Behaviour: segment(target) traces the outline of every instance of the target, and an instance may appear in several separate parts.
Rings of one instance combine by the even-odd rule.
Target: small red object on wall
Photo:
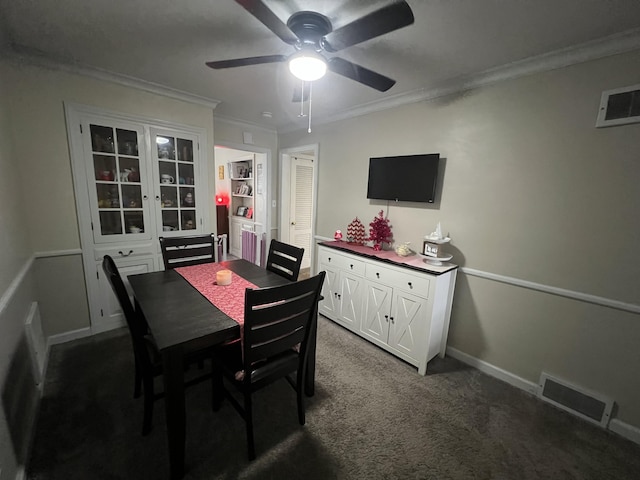
[[[216,205],[229,205],[229,198],[228,194],[224,193],[220,193],[216,194],[215,198],[216,202]]]

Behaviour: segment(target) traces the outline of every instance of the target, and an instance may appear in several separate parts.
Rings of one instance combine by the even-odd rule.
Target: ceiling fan
[[[320,13],[311,11],[299,11],[291,15],[285,24],[260,0],[235,0],[284,42],[294,47],[296,52],[291,55],[271,55],[205,62],[212,69],[221,69],[277,62],[289,62],[289,68],[295,76],[304,81],[312,81],[322,77],[327,70],[348,78],[382,92],[389,90],[396,83],[393,79],[351,62],[335,56],[328,57],[322,53],[332,54],[346,48],[412,24],[414,20],[412,10],[404,0],[394,2],[334,30],[329,19]],[[313,69],[303,71],[303,66]]]

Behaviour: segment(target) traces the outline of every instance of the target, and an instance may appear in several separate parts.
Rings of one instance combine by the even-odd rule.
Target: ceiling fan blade
[[[389,90],[396,82],[392,79],[368,69],[338,57],[333,57],[328,60],[328,69],[333,72],[368,86],[382,92]]]
[[[296,103],[305,102],[309,99],[309,92],[310,82],[304,82],[303,85],[297,85],[294,89],[293,97],[292,102]]]
[[[298,37],[290,30],[288,26],[284,23],[260,0],[237,0],[235,1],[243,7],[277,36],[287,44],[293,45],[298,41]]]
[[[206,65],[214,69],[220,69],[238,67],[269,63],[274,63],[286,61],[288,57],[283,55],[270,55],[268,56],[262,56],[242,58],[219,61],[214,61],[206,62]]]
[[[328,52],[336,52],[345,48],[393,31],[409,25],[414,22],[414,17],[410,6],[404,1],[393,3],[366,15],[328,34],[324,37],[323,46]]]

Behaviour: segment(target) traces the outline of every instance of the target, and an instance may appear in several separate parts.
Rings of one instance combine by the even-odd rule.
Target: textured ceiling
[[[284,63],[259,65],[214,71],[205,65],[205,61],[274,54],[288,55],[294,51],[233,0],[111,0],[107,2],[68,0],[49,2],[38,0],[0,0],[0,38],[15,52],[131,77],[221,102],[216,109],[216,115],[263,125],[276,130],[304,126],[306,120],[298,118],[300,105],[291,102],[295,82]],[[345,115],[357,108],[399,101],[404,97],[447,87],[504,65],[620,34],[631,39],[631,48],[640,48],[640,0],[407,0],[416,18],[413,25],[347,48],[336,55],[395,79],[398,83],[385,94],[330,72],[313,85],[313,115],[318,120]],[[313,9],[327,16],[335,29],[390,2],[357,0],[263,0],[284,23],[293,12]],[[264,111],[273,112],[273,117],[267,120],[260,115]]]

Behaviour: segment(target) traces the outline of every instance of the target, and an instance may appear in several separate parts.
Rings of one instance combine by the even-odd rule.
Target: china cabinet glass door
[[[159,205],[157,219],[161,235],[170,235],[170,232],[198,233],[202,230],[200,209],[201,203],[207,200],[200,197],[199,183],[203,180],[198,178],[200,169],[197,138],[192,135],[165,130],[151,129],[152,156],[155,158],[154,181],[156,193],[156,201]]]
[[[93,181],[89,185],[92,208],[92,227],[96,243],[112,242],[127,239],[142,239],[151,237],[149,230],[151,228],[147,202],[148,196],[145,180],[147,175],[144,160],[143,128],[131,125],[110,125],[105,122],[89,122],[88,125],[91,156],[91,165],[88,170],[93,173]]]

